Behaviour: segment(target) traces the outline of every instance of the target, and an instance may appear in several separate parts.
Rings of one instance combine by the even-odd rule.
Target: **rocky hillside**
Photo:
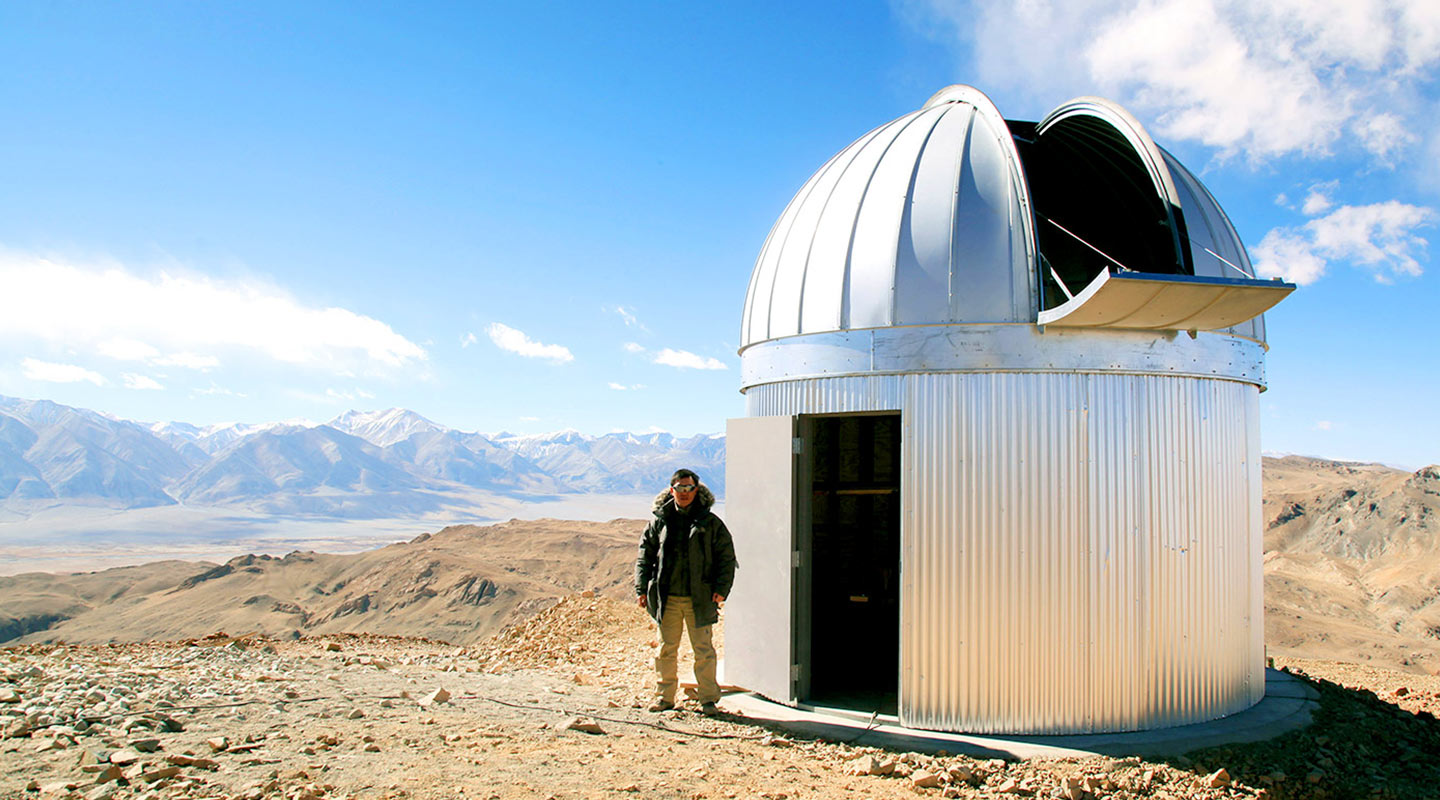
[[[458,643],[475,642],[567,594],[589,589],[619,597],[630,596],[635,547],[643,522],[620,520],[604,523],[538,520],[510,522],[487,527],[455,526],[410,541],[358,554],[334,555],[298,552],[283,557],[241,556],[221,565],[168,562],[64,576],[36,573],[0,578],[0,640],[93,642],[160,640],[192,637],[219,630],[289,636],[350,632],[418,636]]]
[[[571,594],[524,624],[469,647],[393,637],[338,635],[276,640],[216,634],[180,642],[113,645],[21,645],[0,652],[0,796],[102,800],[217,800],[393,798],[608,798],[827,800],[831,798],[1021,798],[1221,800],[1433,797],[1439,784],[1440,679],[1316,662],[1290,665],[1309,677],[1322,699],[1311,726],[1265,742],[1175,754],[1165,760],[1101,756],[1015,761],[980,753],[915,752],[876,748],[862,733],[845,741],[809,740],[730,711],[708,718],[688,703],[662,714],[649,714],[647,656],[654,630],[633,603]]]
[[[1440,670],[1440,469],[1430,466],[1411,473],[1382,466],[1289,456],[1266,460],[1264,500],[1267,645],[1272,653],[1324,656],[1353,661],[1371,661],[1433,671]]]

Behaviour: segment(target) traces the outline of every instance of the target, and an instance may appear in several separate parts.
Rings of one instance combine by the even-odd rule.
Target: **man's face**
[[[698,486],[695,480],[691,478],[685,477],[677,480],[671,487],[671,492],[676,504],[680,508],[687,508],[694,500]]]

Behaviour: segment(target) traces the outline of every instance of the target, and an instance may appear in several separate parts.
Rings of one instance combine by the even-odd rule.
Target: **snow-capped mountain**
[[[175,500],[164,488],[194,467],[193,456],[180,452],[137,423],[111,419],[92,411],[72,408],[47,401],[0,397],[0,497],[36,501],[95,502],[123,507],[139,507],[174,504]]]
[[[586,435],[572,430],[533,436],[470,433],[448,428],[402,408],[371,412],[349,411],[322,425],[306,422],[198,426],[174,422],[143,424],[41,400],[22,400],[0,396],[0,508],[21,512],[60,505],[98,505],[121,509],[174,504],[213,507],[241,506],[266,512],[363,518],[400,515],[461,504],[473,490],[516,496],[598,492],[647,492],[663,488],[671,472],[682,466],[696,470],[717,493],[723,495],[725,446],[721,434],[680,439],[666,433]]]
[[[329,427],[361,438],[379,447],[383,447],[405,440],[418,433],[428,433],[450,430],[412,411],[398,408],[392,408],[387,410],[365,412],[352,410],[344,412],[327,423]]]

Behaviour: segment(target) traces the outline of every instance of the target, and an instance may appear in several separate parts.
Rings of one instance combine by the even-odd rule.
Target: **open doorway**
[[[808,417],[802,421],[801,498],[800,551],[797,640],[802,669],[799,688],[801,700],[812,705],[896,715],[899,671],[899,636],[901,419],[898,413]]]

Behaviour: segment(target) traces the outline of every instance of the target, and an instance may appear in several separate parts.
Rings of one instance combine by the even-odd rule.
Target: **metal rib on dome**
[[[977,89],[955,86],[938,93],[923,108],[869,132],[827,162],[800,190],[773,228],[756,262],[743,313],[741,346],[792,335],[890,326],[968,322],[1033,322],[1033,236],[1025,181],[1010,132],[995,106]]]

